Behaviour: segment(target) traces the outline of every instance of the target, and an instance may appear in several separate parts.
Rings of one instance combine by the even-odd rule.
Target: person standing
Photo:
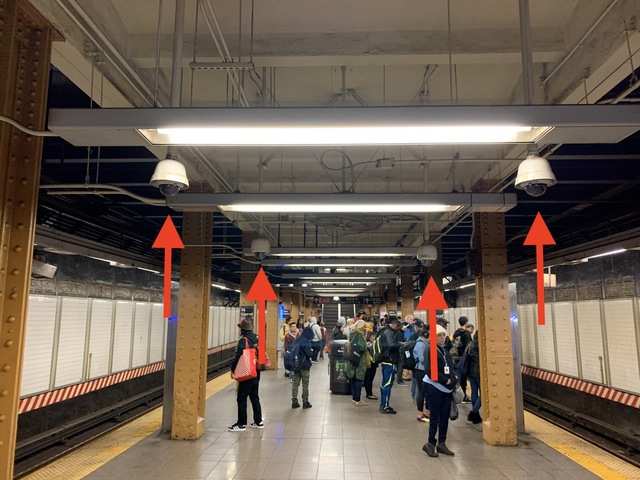
[[[456,371],[460,379],[460,385],[464,394],[463,402],[468,402],[469,400],[467,394],[467,379],[461,368],[462,360],[467,347],[471,341],[471,335],[467,329],[468,324],[468,319],[465,315],[458,318],[459,328],[454,333],[452,339],[453,346],[451,351],[452,357]]]
[[[425,386],[423,380],[425,373],[425,353],[428,348],[428,330],[423,324],[418,330],[419,335],[417,339],[412,353],[414,357],[416,364],[414,371],[415,393],[415,397],[418,413],[417,420],[426,423],[429,421],[429,414],[427,398],[425,394]]]
[[[287,333],[284,338],[284,352],[285,356],[290,351],[293,344],[298,337],[300,333],[296,323],[292,321],[288,327],[289,329]],[[285,368],[285,377],[290,377],[291,372]]]
[[[359,319],[354,325],[350,336],[351,354],[351,358],[346,367],[346,375],[351,381],[352,402],[357,406],[361,405],[361,392],[366,372],[369,367],[371,362],[364,334],[365,322]]]
[[[446,442],[452,398],[452,393],[457,381],[449,352],[445,347],[447,336],[447,332],[441,325],[437,325],[436,333],[437,337],[437,366],[438,376],[437,381],[431,380],[431,370],[430,347],[425,350],[425,374],[424,378],[428,398],[430,413],[430,421],[427,442],[421,449],[430,457],[436,457],[441,453],[445,455],[453,456],[454,452],[447,447]]]
[[[236,423],[227,428],[229,432],[241,432],[246,430],[247,420],[247,398],[251,401],[253,412],[253,422],[250,426],[253,428],[262,429],[264,427],[259,396],[260,371],[258,367],[256,377],[252,379],[246,380],[238,383],[237,388],[237,400],[238,414]],[[234,378],[234,371],[242,355],[245,348],[254,348],[256,351],[256,359],[258,356],[258,338],[253,331],[253,325],[251,320],[245,318],[237,325],[240,329],[241,335],[237,345],[234,358],[231,364],[231,377]]]
[[[378,365],[373,359],[373,342],[375,339],[375,326],[373,322],[366,322],[365,327],[365,339],[367,342],[367,347],[371,360],[370,365],[365,374],[364,385],[367,399],[372,400],[377,400],[378,398],[373,392],[373,383],[378,366]]]
[[[390,405],[391,392],[399,359],[399,349],[400,347],[399,338],[402,334],[400,321],[394,318],[390,323],[381,330],[376,339],[376,345],[374,345],[374,351],[381,368],[382,376],[380,387],[380,412],[386,414],[395,414],[397,413]]]
[[[471,388],[471,402],[472,408],[468,415],[467,419],[474,424],[482,423],[482,419],[479,412],[481,407],[480,390],[480,361],[478,337],[478,333],[476,331],[470,344],[469,344],[465,353],[463,364],[465,373],[469,381]]]
[[[346,319],[342,316],[338,318],[337,323],[332,330],[332,340],[345,340],[348,338],[347,337],[343,331],[344,328],[346,324]]]
[[[309,401],[309,393],[310,371],[312,364],[312,354],[313,356],[312,340],[314,336],[312,329],[306,326],[294,343],[291,350],[295,359],[294,364],[292,387],[292,408],[295,409],[301,407],[298,398],[298,391],[301,382],[302,384],[302,391],[303,409],[307,409],[312,407]]]
[[[313,352],[312,359],[313,362],[317,362],[321,347],[322,341],[322,331],[316,317],[312,316],[309,321],[309,325],[311,329],[313,334],[313,338],[311,342],[312,352]]]

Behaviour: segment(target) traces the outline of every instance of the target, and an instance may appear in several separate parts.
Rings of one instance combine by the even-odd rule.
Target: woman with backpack
[[[237,422],[227,429],[231,432],[242,432],[246,430],[247,420],[247,399],[249,398],[252,405],[254,422],[250,426],[252,428],[263,429],[264,427],[258,390],[259,390],[260,372],[259,368],[257,368],[257,377],[238,382],[237,391],[237,399],[238,413]],[[257,359],[258,338],[253,331],[253,322],[249,319],[243,318],[238,325],[240,329],[241,335],[236,348],[235,356],[231,364],[231,375],[234,379],[234,373],[245,349],[248,348],[255,349]]]
[[[364,334],[365,324],[364,320],[359,320],[353,325],[349,341],[351,349],[350,358],[345,370],[346,375],[351,381],[352,402],[357,406],[361,405],[361,392],[366,373],[371,363],[371,359],[367,347],[367,343]]]

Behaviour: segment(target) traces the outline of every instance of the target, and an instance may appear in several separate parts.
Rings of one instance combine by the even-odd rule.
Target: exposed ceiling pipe
[[[148,205],[159,206],[167,206],[166,200],[149,198],[138,195],[125,189],[113,185],[101,184],[86,184],[70,184],[40,185],[40,189],[45,190],[50,195],[122,195],[130,197]]]
[[[202,0],[201,7],[204,14],[204,19],[211,36],[220,55],[225,62],[234,62],[219,23],[214,8],[209,0]],[[238,94],[241,104],[245,107],[249,107],[250,105],[245,92],[241,84],[236,70],[228,70],[227,72]]]
[[[591,34],[600,24],[608,14],[619,2],[619,0],[612,0],[602,13],[598,17],[581,37],[573,47],[563,58],[542,81],[543,85],[546,85],[573,56],[586,41]]]

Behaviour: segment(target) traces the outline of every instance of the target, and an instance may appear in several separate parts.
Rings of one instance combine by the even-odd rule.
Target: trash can
[[[346,369],[347,361],[345,358],[345,350],[348,340],[333,340],[331,344],[329,368],[330,382],[330,389],[333,394],[350,394],[350,381],[346,374]]]

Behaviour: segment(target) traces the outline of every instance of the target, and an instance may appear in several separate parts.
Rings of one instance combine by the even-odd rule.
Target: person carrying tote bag
[[[260,371],[257,366],[258,350],[258,338],[253,331],[253,322],[245,317],[238,325],[241,335],[237,345],[234,359],[231,364],[231,377],[238,381],[237,392],[237,399],[238,413],[237,422],[227,429],[232,432],[241,432],[246,430],[247,420],[247,398],[251,401],[253,412],[253,423],[249,426],[253,428],[264,429],[259,394]]]

